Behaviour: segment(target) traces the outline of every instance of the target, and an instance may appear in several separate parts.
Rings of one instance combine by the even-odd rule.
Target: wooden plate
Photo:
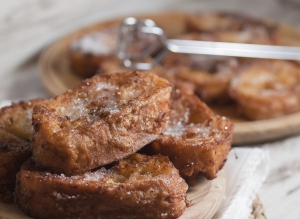
[[[191,202],[190,206],[186,209],[184,213],[179,219],[208,219],[212,218],[220,206],[222,202],[226,187],[226,183],[225,170],[220,170],[217,178],[213,180],[206,180],[204,177],[200,178],[196,185],[192,188],[188,190],[187,195],[187,199]],[[20,210],[16,204],[6,204],[0,201],[0,219],[31,219],[31,217],[27,216]]]
[[[114,20],[93,25],[77,31],[59,40],[43,51],[39,63],[40,67],[41,77],[47,89],[54,95],[60,94],[80,83],[82,79],[74,74],[70,68],[69,62],[67,56],[67,50],[70,43],[75,39],[83,35],[96,30],[101,30],[109,25],[118,23],[123,19],[118,19]],[[213,107],[214,110],[221,115],[228,116],[231,118],[235,125],[233,143],[235,145],[239,145],[257,143],[275,140],[281,138],[300,133],[300,113],[297,113],[275,119],[271,119],[252,122],[247,121],[237,115],[234,107],[232,106]],[[179,12],[170,12],[163,14],[136,16],[142,18],[149,18],[153,20],[166,31],[168,37],[172,37],[184,32],[184,14]],[[282,37],[283,35],[283,43],[287,45],[295,45],[300,46],[300,31],[286,25],[279,25],[279,32]]]

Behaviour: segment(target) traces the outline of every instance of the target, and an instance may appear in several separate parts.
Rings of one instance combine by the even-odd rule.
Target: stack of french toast
[[[155,68],[155,74],[168,80],[177,88],[185,92],[197,95],[201,100],[210,105],[236,105],[236,114],[240,115],[247,120],[258,120],[274,118],[300,111],[300,61],[269,60],[229,57],[183,54],[169,53]],[[180,39],[191,40],[232,42],[252,44],[279,45],[285,45],[285,40],[278,24],[235,13],[218,13],[195,13],[185,14],[183,21],[183,30],[179,33],[170,36]],[[72,70],[77,74],[86,77],[98,73],[104,73],[124,71],[128,71],[120,60],[114,54],[114,50],[117,39],[117,34],[111,34],[113,29],[118,29],[118,25],[111,25],[100,30],[101,37],[97,36],[97,31],[85,35],[73,41],[69,48],[69,59]],[[135,44],[130,51],[134,54],[142,51],[156,42],[151,36],[143,36],[145,44]],[[111,47],[104,46],[105,38],[109,38]],[[169,30],[177,25],[170,18]],[[97,49],[91,50],[91,44],[98,44]],[[89,70],[83,66],[90,66]]]
[[[13,199],[24,213],[36,219],[72,218],[177,218],[182,215],[188,204],[187,195],[188,187],[196,183],[197,177],[203,176],[212,180],[224,164],[231,146],[233,129],[233,125],[227,118],[216,115],[195,95],[186,93],[175,88],[166,80],[150,72],[123,72],[121,73],[102,73],[85,80],[78,86],[49,100],[37,100],[15,103],[0,110],[0,183],[2,200],[8,201]]]

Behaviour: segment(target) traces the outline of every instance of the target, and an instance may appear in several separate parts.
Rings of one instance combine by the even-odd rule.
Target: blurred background
[[[0,67],[0,87],[2,87],[2,91],[0,95],[0,99],[26,99],[40,96],[39,93],[45,94],[43,86],[38,79],[37,57],[41,50],[59,38],[79,28],[96,22],[118,17],[137,14],[174,10],[205,11],[213,11],[217,10],[226,11],[234,11],[287,23],[300,27],[300,0],[194,0],[125,0],[75,0],[71,1],[65,0],[0,0]],[[25,91],[21,90],[25,88],[26,84],[32,88]],[[24,85],[21,87],[17,86],[21,80]],[[13,92],[17,88],[19,92]],[[14,94],[18,93],[18,97]]]

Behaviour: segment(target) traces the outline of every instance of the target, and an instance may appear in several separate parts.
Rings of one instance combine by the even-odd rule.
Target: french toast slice
[[[98,31],[87,33],[72,42],[69,46],[68,53],[68,57],[72,70],[78,75],[85,78],[91,77],[97,73],[102,73],[102,63],[105,63],[118,59],[116,53],[116,49],[118,37],[119,25],[117,24],[110,24]],[[144,50],[151,46],[154,46],[158,39],[153,35],[140,33],[138,34],[133,34],[134,43],[130,44],[128,49],[130,53],[135,54],[140,54]]]
[[[108,219],[115,218],[162,218],[166,219],[177,218],[182,214],[186,207],[186,192],[188,187],[168,158],[164,156],[148,156],[137,154],[133,154],[108,169],[102,168],[96,171],[74,176],[67,177],[62,174],[54,174],[43,170],[35,166],[31,159],[23,165],[17,177],[17,182],[16,197],[17,203],[25,213],[37,219],[70,218],[79,218],[94,219],[99,218]]]
[[[241,58],[199,55],[181,54],[172,53],[167,55],[162,64],[164,67],[174,69],[176,77],[181,80],[193,83],[195,88],[195,94],[202,100],[207,103],[225,103],[231,100],[228,91],[229,85],[232,78],[236,72],[244,63],[250,60],[246,58]],[[276,26],[265,22],[241,15],[229,13],[202,13],[187,15],[186,22],[187,28],[187,32],[178,36],[179,39],[188,40],[212,41],[223,42],[252,43],[261,44],[279,44],[280,42]]]
[[[293,113],[300,110],[300,67],[295,63],[290,61],[276,60],[257,60],[250,63],[241,70],[232,80],[229,91],[230,95],[237,103],[239,113],[241,114],[250,120],[259,120],[273,118]]]
[[[259,19],[253,18],[249,16],[244,15],[235,13],[221,12],[212,12],[210,13],[198,13],[190,14],[186,16],[186,26],[187,32],[197,32],[201,33],[212,34],[216,37],[217,41],[232,42],[246,43],[265,44],[276,44],[280,43],[280,38],[278,34],[278,25]]]
[[[33,128],[32,127],[32,110],[35,104],[44,102],[40,98],[35,100],[25,101],[21,101],[17,103],[13,103],[9,106],[4,107],[0,109],[0,196],[3,200],[8,201],[13,201],[13,194],[15,186],[15,176],[18,171],[25,160],[32,156],[31,137]]]
[[[239,62],[236,58],[230,57],[209,56],[201,55],[195,55],[187,54],[169,53],[165,58],[161,65],[173,73],[175,80],[182,81],[189,83],[191,88],[198,97],[203,101],[208,103],[210,102],[223,103],[229,101],[228,89],[231,79],[241,64]],[[201,35],[198,34],[189,34],[187,35],[181,36],[186,39],[194,40]]]
[[[180,90],[180,92],[191,95],[195,93],[197,89],[197,88],[194,82],[188,80],[182,79],[177,76],[177,70],[174,70],[177,68],[165,68],[161,66],[158,66],[154,68],[153,71],[156,75],[169,81],[171,84],[173,88],[173,90]]]
[[[41,99],[36,99],[27,101],[22,101],[15,103],[13,103],[9,106],[4,107],[0,109],[0,127],[5,129],[8,132],[14,135],[27,141],[30,141],[31,139],[33,129],[32,124],[32,110],[35,105],[43,102],[45,100]]]
[[[172,112],[167,129],[155,140],[144,149],[145,152],[151,154],[159,154],[167,156],[179,171],[181,175],[191,186],[198,175],[203,174],[207,179],[211,179],[215,178],[218,171],[224,164],[227,158],[228,153],[231,147],[233,132],[233,125],[227,118],[216,115],[207,106],[194,95],[188,95],[178,92],[172,92],[171,105]]]
[[[30,143],[16,136],[11,134],[5,130],[1,128],[0,131],[0,199],[6,202],[13,202],[13,194],[15,187],[16,179],[16,175],[19,170],[21,166],[32,154],[32,148]]]
[[[115,49],[117,41],[118,27],[116,24],[111,26],[107,27],[100,31],[95,31],[84,35],[78,38],[71,43],[69,47],[68,54],[70,65],[73,71],[78,75],[82,77],[89,77],[93,76],[96,72],[99,66],[103,61],[108,60],[115,57]]]
[[[150,73],[124,72],[125,73],[105,74],[100,74],[84,81],[77,87],[42,104],[34,107],[33,114],[34,133],[33,136],[33,155],[37,166],[47,168],[51,170],[69,175],[83,173],[87,171],[113,162],[121,159],[137,151],[142,147],[157,138],[158,135],[166,129],[170,111],[170,100],[171,86],[167,81]]]

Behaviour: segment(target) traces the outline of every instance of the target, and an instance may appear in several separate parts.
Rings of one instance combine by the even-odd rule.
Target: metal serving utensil
[[[189,40],[167,39],[163,30],[156,25],[155,22],[149,19],[141,20],[131,17],[124,19],[120,26],[116,51],[119,58],[123,60],[124,66],[139,70],[149,70],[155,66],[169,52],[179,53],[198,54],[205,55],[228,56],[255,58],[282,59],[287,60],[300,60],[300,47],[283,46],[265,45],[251,44],[235,43],[219,42],[201,41]],[[135,41],[134,36],[140,33],[156,35],[162,48],[160,52],[153,57],[152,62],[148,62],[140,61],[150,56],[157,47],[151,47],[147,48],[140,54],[133,54],[129,52],[129,45]]]

